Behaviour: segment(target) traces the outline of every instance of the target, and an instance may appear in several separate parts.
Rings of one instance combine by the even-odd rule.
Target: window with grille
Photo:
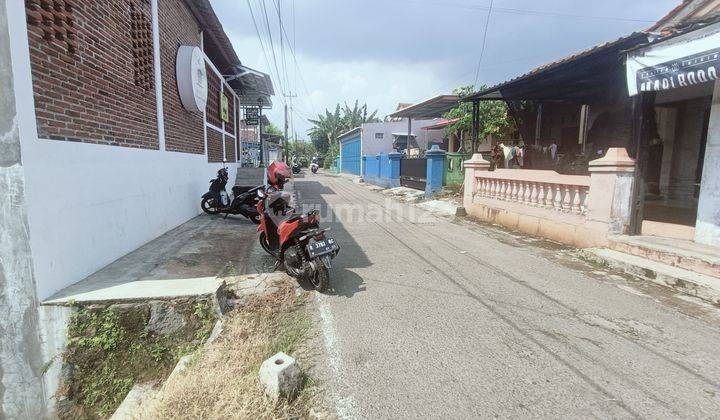
[[[383,139],[384,137],[384,133],[375,133],[375,139]]]
[[[74,9],[72,0],[25,0],[27,20],[29,25],[40,27],[43,33],[43,38],[51,43],[61,47],[68,53],[72,55],[77,52],[77,32],[75,24]]]
[[[130,7],[131,37],[134,74],[134,81],[136,85],[150,91],[154,85],[153,50],[152,29],[151,24],[145,13],[138,4],[131,2]]]

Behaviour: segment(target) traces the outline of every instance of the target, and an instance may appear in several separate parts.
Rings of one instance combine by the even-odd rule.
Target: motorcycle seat
[[[255,187],[251,186],[237,186],[237,185],[232,187],[232,191],[235,196],[245,193],[258,191],[257,190],[262,187],[260,186]]]

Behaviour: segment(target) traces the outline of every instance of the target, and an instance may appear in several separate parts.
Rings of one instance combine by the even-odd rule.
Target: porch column
[[[410,148],[411,144],[411,135],[412,121],[411,117],[408,117],[408,126],[406,140],[406,153],[409,153],[407,152]]]
[[[473,155],[477,149],[479,126],[479,101],[473,101],[472,106],[472,131],[471,146],[472,150],[469,152]]]
[[[463,205],[465,209],[470,209],[470,207],[473,203],[473,198],[477,188],[477,172],[485,172],[489,171],[491,164],[483,158],[479,152],[472,155],[471,159],[464,162],[463,165],[465,173],[464,178],[464,188]]]
[[[426,172],[426,183],[425,196],[430,197],[433,193],[441,191],[443,187],[443,176],[446,152],[440,149],[437,145],[433,145],[431,149],[426,152],[427,161]]]
[[[720,80],[715,82],[714,92],[711,107],[711,112],[707,135],[707,139],[699,198],[695,236],[695,241],[704,244],[720,246]]]
[[[604,157],[589,162],[590,182],[587,219],[590,224],[596,224],[607,225],[607,234],[628,234],[632,214],[633,188],[635,165],[635,160],[629,157],[626,148],[610,148]]]

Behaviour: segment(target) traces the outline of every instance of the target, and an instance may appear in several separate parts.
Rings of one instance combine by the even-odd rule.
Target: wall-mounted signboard
[[[250,126],[254,126],[259,125],[260,117],[259,112],[259,108],[255,107],[251,107],[253,108],[245,108],[245,121],[246,125]]]
[[[221,93],[220,98],[220,109],[219,111],[220,115],[220,119],[225,122],[229,122],[229,102],[227,96]]]
[[[178,50],[176,60],[176,76],[179,93],[183,107],[189,111],[199,113],[204,111],[206,106],[208,93],[208,86],[206,69],[204,56],[202,51],[197,46],[181,46]]]
[[[715,82],[720,71],[720,24],[715,24],[706,28],[687,33],[628,53],[626,63],[628,90],[631,97],[642,92],[654,92],[686,87],[704,83]]]

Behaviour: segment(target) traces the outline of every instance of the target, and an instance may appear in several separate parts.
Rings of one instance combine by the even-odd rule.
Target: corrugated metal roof
[[[603,53],[614,48],[626,48],[626,44],[631,43],[634,41],[638,43],[647,42],[647,34],[643,32],[636,32],[629,35],[610,42],[603,43],[551,62],[537,67],[526,73],[482,91],[476,93],[463,98],[463,102],[499,93],[499,90],[507,86],[559,68],[581,59],[593,56],[593,55]],[[502,97],[495,95],[492,99],[502,99]]]
[[[210,46],[214,50],[212,54],[208,54],[218,69],[223,73],[240,65],[241,63],[229,39],[212,7],[209,0],[184,0],[203,30],[205,37],[205,44]]]
[[[362,129],[362,127],[357,127],[339,135],[338,138],[340,141],[348,137],[349,137],[357,132],[359,133]]]

